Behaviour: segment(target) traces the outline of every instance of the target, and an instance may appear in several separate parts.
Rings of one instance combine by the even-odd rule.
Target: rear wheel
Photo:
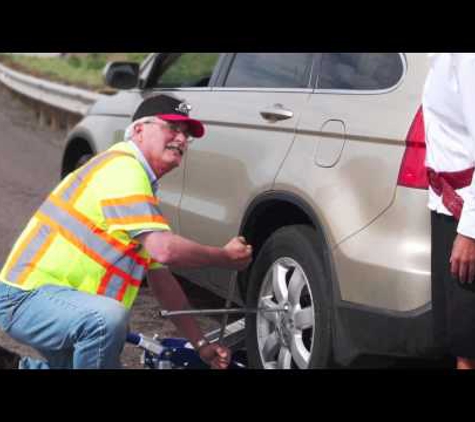
[[[310,226],[289,226],[277,230],[264,244],[251,271],[247,294],[247,306],[258,307],[264,310],[256,314],[248,314],[246,318],[246,343],[249,363],[251,367],[270,369],[301,369],[326,367],[330,364],[331,346],[331,313],[329,283],[324,272],[317,244],[317,234]],[[285,309],[280,312],[272,312],[277,309]]]

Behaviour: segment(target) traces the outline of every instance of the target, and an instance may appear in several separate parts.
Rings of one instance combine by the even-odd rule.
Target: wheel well
[[[307,205],[302,206],[292,199],[275,198],[266,200],[253,207],[251,212],[245,218],[244,223],[240,232],[253,247],[253,258],[255,259],[263,245],[270,235],[278,229],[285,226],[294,225],[307,225],[313,228],[317,233],[316,239],[319,248],[322,252],[322,258],[324,262],[324,266],[328,269],[326,259],[329,256],[324,252],[327,252],[327,244],[323,230],[315,215],[309,209]],[[252,267],[252,264],[241,276],[239,280],[239,286],[241,298],[245,298],[247,280]]]
[[[61,178],[65,177],[74,170],[81,156],[88,154],[94,154],[94,151],[87,140],[81,138],[77,138],[70,141],[64,153],[63,158],[61,169]]]

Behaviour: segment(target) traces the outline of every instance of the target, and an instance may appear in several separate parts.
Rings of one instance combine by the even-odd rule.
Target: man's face
[[[138,123],[134,129],[134,139],[157,176],[159,178],[181,164],[182,158],[188,147],[189,140],[187,123],[183,122],[167,122],[157,118],[150,122]]]

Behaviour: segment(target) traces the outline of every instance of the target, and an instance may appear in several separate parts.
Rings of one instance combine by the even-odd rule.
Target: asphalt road
[[[1,202],[0,225],[0,267],[4,263],[13,244],[33,213],[59,181],[62,148],[66,133],[53,131],[48,128],[40,128],[33,110],[23,105],[20,100],[0,85],[0,194]],[[151,336],[156,333],[164,337],[179,336],[172,323],[158,317],[159,305],[144,286],[141,291],[133,307],[131,315],[131,330]],[[183,285],[194,307],[219,307],[222,301],[194,286]],[[0,331],[0,345],[23,355],[41,357],[34,350],[15,341],[6,334]],[[125,368],[139,369],[141,352],[133,346],[126,345],[122,361]],[[219,324],[214,320],[207,318],[199,318],[200,324],[205,332],[218,328]]]

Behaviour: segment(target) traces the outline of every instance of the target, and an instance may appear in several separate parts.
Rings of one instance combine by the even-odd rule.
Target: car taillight
[[[400,186],[422,189],[428,189],[428,182],[425,164],[425,158],[426,150],[424,124],[422,106],[418,110],[412,123],[406,138],[406,148],[402,160],[397,183]]]

